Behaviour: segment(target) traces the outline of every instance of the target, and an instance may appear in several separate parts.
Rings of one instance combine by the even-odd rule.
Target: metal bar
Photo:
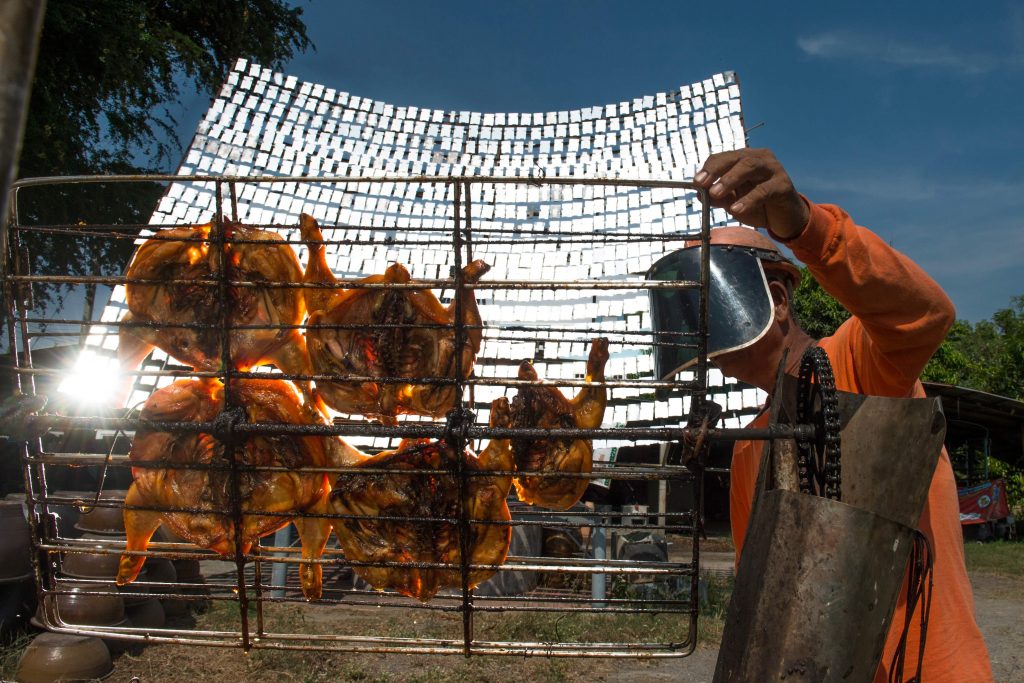
[[[14,291],[15,307],[20,336],[22,356],[20,366],[25,367],[33,367],[28,325],[24,320],[27,316],[27,310],[29,306],[28,299],[32,296],[30,286],[24,287],[19,287],[11,282],[22,270],[30,267],[30,261],[27,248],[17,235],[10,235],[11,257],[14,261],[14,274],[7,277],[8,287]],[[28,375],[27,387],[21,388],[31,395],[36,395],[35,377]],[[11,350],[15,357],[15,365],[18,366],[17,360],[16,345],[12,345]]]
[[[696,378],[702,389],[691,394],[691,415],[704,415],[707,399],[708,375],[708,346],[710,334],[709,319],[710,273],[710,201],[706,190],[698,187],[697,191],[701,204],[701,239],[702,249],[700,267],[700,281],[703,285],[699,290],[699,326]],[[692,551],[691,562],[693,567],[699,567],[699,543],[703,528],[703,471],[698,471],[691,485],[692,489],[696,519],[692,531]],[[690,591],[691,611],[689,629],[687,640],[687,654],[692,653],[696,646],[699,605],[699,574],[695,572],[691,579]]]
[[[12,368],[17,371],[21,365],[19,361],[18,350],[17,321],[22,320],[27,316],[20,308],[19,301],[22,297],[21,287],[15,287],[9,280],[12,274],[16,274],[21,260],[15,256],[20,253],[19,240],[16,231],[11,238],[8,228],[8,220],[6,212],[0,215],[0,245],[3,250],[0,255],[3,260],[2,267],[4,283],[3,290],[7,323],[8,342]],[[16,225],[18,221],[17,202],[17,193],[11,190],[11,208],[10,225]],[[15,373],[14,387],[18,392],[22,392],[21,373]]]
[[[291,525],[286,525],[276,531],[274,537],[274,545],[279,548],[282,547],[290,547],[291,529]],[[283,563],[273,563],[271,583],[284,585],[286,577],[287,565]],[[271,592],[271,597],[277,598],[284,597],[284,589],[280,590],[275,590]]]
[[[225,240],[225,223],[222,204],[223,182],[217,180],[215,197],[216,209],[214,224],[215,237],[211,241],[217,248],[217,269],[218,299],[220,326],[221,371],[223,375],[222,414],[227,415],[232,403],[232,374],[230,342],[231,325],[229,307],[228,261]],[[244,575],[244,570],[247,558],[243,550],[243,535],[244,521],[242,512],[241,483],[239,479],[237,445],[233,424],[229,424],[228,435],[216,434],[223,444],[225,460],[230,464],[229,479],[229,496],[232,510],[230,518],[234,526],[234,552],[237,574],[238,598],[242,632],[243,650],[248,652],[252,646],[248,620],[248,595]]]
[[[671,562],[645,562],[604,559],[599,561],[591,558],[549,558],[537,557],[521,558],[512,556],[502,565],[469,563],[470,570],[521,571],[532,571],[573,574],[596,574],[607,573],[619,575],[648,576],[688,576],[694,574],[694,568],[687,563]],[[274,557],[264,557],[263,562],[293,564],[302,563],[325,564],[340,567],[437,569],[454,570],[462,565],[454,562],[428,562],[386,561],[366,562],[339,558],[310,560]],[[64,552],[154,557],[173,559],[189,557],[197,559],[216,559],[220,556],[170,551],[134,551],[106,549],[86,553],[84,548],[67,548]],[[61,551],[63,546],[51,544],[41,544],[39,549],[51,552]]]
[[[595,479],[610,478],[624,480],[685,480],[694,478],[692,472],[684,467],[676,466],[633,466],[625,464],[613,464],[607,467],[600,467],[589,473],[554,473],[528,469],[516,470],[467,471],[468,477],[516,476],[520,474],[527,474],[532,477]],[[239,466],[239,472],[291,472],[366,475],[394,474],[392,469],[352,466],[333,466],[292,468],[274,465],[250,465],[244,464]],[[178,463],[173,460],[130,461],[128,455],[109,456],[109,461],[113,465],[143,469],[159,469],[170,468],[184,470],[215,471],[229,471],[229,465],[212,463]],[[90,465],[101,465],[108,461],[108,456],[100,454],[92,455],[66,454],[46,454],[27,458],[31,462],[79,467]],[[84,502],[80,499],[67,499],[57,496],[48,496],[47,500],[62,503],[103,507],[122,508],[121,502],[103,500]],[[403,475],[425,474],[432,475],[448,473],[444,469],[412,468],[402,470]],[[591,516],[589,512],[562,511],[557,517],[580,517],[585,519]],[[650,517],[670,517],[687,513],[646,513]],[[183,508],[179,511],[201,511],[209,508]],[[548,513],[534,512],[529,516],[540,516]],[[142,506],[128,506],[134,509],[147,509]]]
[[[494,428],[475,424],[466,428],[467,438],[525,438],[529,439],[570,438],[634,441],[641,440],[679,440],[698,430],[686,427],[658,427],[654,428],[624,427],[597,429],[553,428]],[[235,433],[243,436],[265,434],[306,436],[351,435],[408,438],[442,438],[445,434],[444,428],[430,423],[409,423],[394,427],[368,424],[316,425],[277,423],[242,423],[234,426]],[[212,422],[172,422],[98,416],[82,417],[50,416],[43,415],[35,419],[36,424],[58,430],[65,430],[77,427],[131,430],[141,428],[156,431],[214,433],[219,426]],[[796,439],[813,437],[813,428],[809,425],[791,425],[778,424],[755,428],[722,428],[707,430],[706,438],[716,441]]]
[[[461,642],[437,639],[387,638],[372,636],[350,636],[318,634],[314,643],[291,644],[292,641],[309,640],[315,636],[293,634],[276,634],[272,637],[253,642],[252,650],[307,650],[383,654],[436,655],[465,654]],[[470,654],[496,656],[582,657],[621,659],[649,659],[682,658],[690,654],[674,645],[658,643],[573,643],[565,644],[498,641],[473,641]],[[238,641],[236,632],[161,630],[173,635],[163,636],[141,629],[55,625],[49,629],[54,632],[159,644],[172,644],[217,647],[243,647]]]
[[[607,556],[606,529],[604,525],[605,520],[603,514],[607,511],[608,505],[595,505],[594,525],[591,540],[592,548],[595,560],[603,562]],[[606,577],[603,573],[593,575],[591,579],[593,605],[594,609],[604,609],[606,605]]]
[[[699,282],[682,280],[674,281],[664,280],[654,281],[640,280],[618,281],[581,279],[583,280],[552,280],[543,282],[523,280],[489,280],[475,283],[472,288],[479,290],[645,290],[700,288]],[[452,287],[453,281],[446,279],[425,279],[407,283],[363,282],[357,279],[338,279],[334,284],[315,284],[300,282],[258,282],[242,280],[228,280],[231,287],[267,289],[360,289],[411,290]],[[15,283],[55,284],[156,285],[188,285],[206,287],[218,286],[216,281],[207,281],[167,279],[160,280],[122,276],[101,276],[13,275],[7,279]]]
[[[472,197],[471,199],[472,186],[468,180],[465,184],[465,228],[464,243],[466,251],[466,264],[473,263],[472,238],[473,227],[472,224]],[[468,384],[470,406],[476,405],[475,384]],[[458,320],[464,335],[470,326],[467,326],[460,316]],[[460,350],[457,365],[461,365],[461,352]],[[462,374],[457,372],[457,377],[462,377]],[[458,388],[455,392],[460,393]],[[456,345],[456,348],[462,348]]]
[[[76,224],[41,223],[32,225],[19,225],[16,229],[22,232],[120,240],[138,240],[142,231],[147,240],[177,242],[203,242],[205,238],[186,236],[168,236],[152,231],[181,226],[177,224],[140,223],[80,225]],[[578,232],[549,231],[537,232],[530,229],[490,226],[477,229],[476,236],[485,238],[488,245],[501,244],[611,244],[636,242],[636,233],[608,230],[588,236],[581,236]],[[379,239],[339,238],[335,239],[309,240],[310,244],[348,246],[381,244]],[[645,240],[652,242],[681,242],[694,238],[690,232],[668,232],[657,234],[644,235]],[[442,243],[441,239],[421,238],[417,239],[402,239],[401,244],[408,246],[435,245]],[[353,231],[382,232],[380,226],[348,224],[344,228]],[[451,230],[441,228],[417,227],[416,232],[431,233],[436,232],[441,237],[447,238]],[[259,244],[259,240],[244,238],[231,238],[228,244]],[[283,237],[280,243],[295,246],[301,246],[307,243],[301,240],[290,240]],[[246,223],[251,226],[271,229],[280,226],[272,223]],[[393,238],[385,238],[384,243],[394,243]],[[331,228],[329,224],[322,224],[321,228]],[[498,239],[493,235],[510,237]]]
[[[578,338],[579,343],[589,342],[593,334],[601,333],[613,337],[641,337],[644,345],[657,344],[652,338],[653,332],[646,330],[609,330],[591,326],[557,327],[544,325],[532,326],[521,324],[485,323],[479,326],[467,325],[465,329],[515,333],[520,332],[527,336],[508,336],[488,335],[487,339],[508,340],[532,339],[539,333],[568,333],[591,336]],[[26,317],[25,322],[32,323],[57,324],[119,329],[127,327],[166,329],[215,329],[217,325],[210,323],[178,323],[150,321],[96,321],[86,322],[80,319],[36,317]],[[352,330],[362,328],[357,324],[331,323],[300,324],[268,323],[264,324],[237,324],[232,327],[236,330],[272,330],[317,329]],[[453,329],[451,325],[440,323],[379,323],[374,326],[383,329]],[[671,337],[696,337],[698,333],[667,333]],[[671,343],[670,346],[683,346],[687,348],[696,348],[696,343],[686,344]],[[560,341],[572,341],[559,337],[551,336]],[[555,363],[559,359],[550,359]]]
[[[699,550],[700,538],[704,531],[703,526],[704,517],[703,512],[703,488],[704,484],[703,471],[691,482],[696,520],[692,528],[691,538],[692,548],[690,565],[695,568],[699,568],[699,560],[700,554]],[[696,646],[699,612],[699,571],[695,569],[691,578],[690,587],[690,616],[687,654],[692,653]]]
[[[338,176],[323,176],[311,179],[307,176],[255,176],[223,175],[123,174],[119,175],[74,175],[41,177],[21,179],[12,183],[12,187],[18,188],[57,184],[95,184],[125,182],[187,182],[202,183],[232,182],[244,184],[270,184],[293,183],[330,185],[335,184],[393,183],[410,184],[455,184],[468,182],[482,184],[547,185],[581,185],[619,187],[643,187],[693,190],[699,192],[703,189],[690,181],[673,181],[649,179],[610,179],[575,177],[513,178],[502,176],[360,176],[356,177]]]
[[[306,512],[300,513],[288,513],[272,511],[259,511],[261,517],[279,517],[290,520],[303,518],[384,521],[413,523],[420,522],[431,522],[457,525],[459,521],[459,517],[414,517],[383,515],[325,513],[315,514]],[[591,527],[582,520],[578,523],[558,520],[534,520],[514,519],[510,521],[494,520],[471,517],[468,521],[475,525],[519,527],[540,527],[546,529],[582,529]],[[230,509],[218,510],[161,506],[148,506],[131,508],[167,513],[196,514],[219,514],[227,516],[231,513]],[[685,516],[685,523],[646,524],[642,527],[646,530],[691,531],[692,513],[674,513]],[[637,530],[636,524],[605,522],[604,529]],[[146,555],[147,551],[130,551],[126,554]],[[266,563],[276,562],[274,558],[263,557],[262,561]]]
[[[463,380],[464,386],[488,386],[513,387],[538,386],[626,388],[654,389],[661,388],[690,388],[694,386],[692,382],[639,380],[610,380],[588,383],[584,380],[559,379],[547,380],[523,380],[512,378],[490,377]],[[337,375],[252,372],[233,371],[234,379],[265,379],[329,381],[342,383],[361,384],[369,382],[380,384],[408,384],[429,386],[454,385],[456,380],[445,378],[426,378],[393,376],[379,377],[356,375]],[[189,369],[155,370],[123,371],[122,375],[141,377],[215,378],[221,377],[221,371],[198,371]],[[19,368],[15,372],[28,376],[66,376],[66,370]],[[81,416],[74,416],[66,419],[76,419]],[[128,419],[124,418],[105,418],[110,419]]]
[[[253,544],[252,552],[254,569],[254,576],[253,585],[254,585],[256,609],[256,639],[266,636],[263,607],[266,599],[263,597],[262,556],[262,547],[259,538]],[[272,571],[277,571],[279,567],[287,571],[287,565],[280,563],[275,563],[272,567]],[[286,529],[290,525],[286,525]]]
[[[472,616],[473,602],[469,581],[470,547],[469,543],[470,529],[467,513],[468,503],[468,482],[466,478],[466,444],[463,430],[468,418],[463,412],[463,347],[466,342],[466,333],[462,318],[464,309],[464,279],[462,271],[462,254],[461,197],[462,183],[458,182],[453,185],[453,206],[454,216],[453,247],[455,288],[454,302],[455,392],[454,404],[447,426],[449,434],[445,437],[454,448],[457,467],[459,494],[458,516],[463,635],[465,655],[469,657],[472,640]]]

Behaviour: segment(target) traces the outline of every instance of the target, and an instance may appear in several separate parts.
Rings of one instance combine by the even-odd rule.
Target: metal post
[[[284,587],[286,580],[287,564],[280,562],[274,562],[272,568],[271,584],[275,586],[281,586],[281,588],[274,588],[271,592],[272,598],[282,598],[286,595]],[[292,525],[288,524],[275,532],[274,539],[274,546],[279,548],[291,546],[291,533]],[[279,553],[278,556],[287,557],[288,553]]]
[[[668,480],[662,477],[658,482],[658,525],[663,528],[666,523],[666,514],[668,510],[668,505],[667,501],[668,495]],[[663,467],[668,464],[668,455],[671,449],[671,443],[662,443],[659,448],[659,464]]]
[[[593,529],[591,543],[594,559],[598,561],[607,559],[607,539],[605,525],[607,520],[604,514],[611,508],[606,505],[595,505],[595,521]],[[595,573],[592,577],[592,596],[594,608],[606,608],[605,600],[607,596],[606,583],[606,575],[602,573]]]
[[[0,235],[1,254],[6,254],[6,230],[8,189],[16,176],[21,144],[45,7],[45,0],[4,0],[0,5]]]

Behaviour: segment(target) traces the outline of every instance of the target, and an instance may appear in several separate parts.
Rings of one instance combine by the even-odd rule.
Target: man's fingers
[[[731,166],[711,187],[709,191],[712,205],[720,208],[724,208],[740,222],[748,225],[763,226],[765,221],[764,203],[767,195],[763,189],[766,183],[771,183],[773,178],[771,170],[757,159],[743,157]]]
[[[732,151],[715,154],[707,158],[701,169],[694,177],[694,182],[699,185],[706,188],[709,187],[742,158],[741,151]]]
[[[788,234],[800,229],[806,221],[807,210],[784,168],[769,149],[748,149],[712,154],[705,162],[701,170],[693,179],[696,184],[708,190],[711,205],[726,210],[741,222],[759,227],[767,227],[780,235]]]
[[[731,195],[731,202],[726,208],[736,212],[750,211],[762,207],[765,202],[781,197],[786,189],[787,183],[776,176],[771,176],[763,182],[751,184],[733,191]]]
[[[738,165],[748,165],[753,164],[764,165],[768,159],[774,159],[769,150],[744,149],[713,154],[706,159],[700,171],[695,175],[694,180],[698,185],[709,187],[731,171]]]
[[[756,227],[767,228],[779,237],[786,238],[796,234],[806,224],[808,217],[808,210],[802,199],[793,189],[787,176],[773,176],[770,180],[760,184],[744,194],[737,194],[734,201],[725,208],[741,222]]]

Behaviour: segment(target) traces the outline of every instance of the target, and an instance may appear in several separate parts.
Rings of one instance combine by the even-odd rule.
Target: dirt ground
[[[106,680],[117,683],[152,683],[198,679],[230,683],[255,680],[392,682],[499,681],[509,680],[551,682],[598,681],[633,683],[656,681],[707,682],[712,680],[718,649],[706,640],[686,659],[648,661],[486,657],[386,655],[286,651],[282,652],[254,651],[247,655],[238,650],[172,645],[148,646],[136,654],[126,653],[117,658],[115,672]],[[1024,683],[1024,578],[976,572],[971,576],[980,624],[988,646],[996,681],[1003,683]],[[446,635],[433,629],[423,633],[424,623],[392,624],[396,635],[419,633],[433,637]],[[458,615],[439,614],[440,627],[458,630]],[[352,614],[352,626],[365,619],[369,625],[379,614]],[[313,622],[303,622],[302,626],[316,628]]]
[[[1024,579],[979,573],[970,576],[974,592],[976,614],[988,648],[994,676],[1001,683],[1024,683]]]
[[[1024,683],[1024,579],[983,573],[975,573],[970,576],[974,594],[976,614],[988,649],[994,677],[997,683]],[[693,657],[671,666],[665,663],[655,666],[619,671],[601,679],[609,682],[636,683],[643,681],[676,681],[692,683],[703,683],[712,681],[717,655],[717,647],[699,648]]]

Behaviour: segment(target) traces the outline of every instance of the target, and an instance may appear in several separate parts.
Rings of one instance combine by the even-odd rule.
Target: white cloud
[[[868,62],[875,62],[897,67],[941,70],[966,75],[978,75],[990,72],[1009,63],[996,55],[958,51],[948,46],[939,44],[914,44],[864,33],[846,32],[827,32],[821,34],[797,38],[797,45],[809,56],[831,59],[850,59]]]

